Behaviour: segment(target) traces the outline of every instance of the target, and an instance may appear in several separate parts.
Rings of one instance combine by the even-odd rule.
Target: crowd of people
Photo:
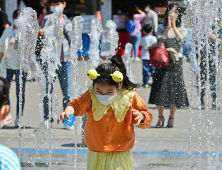
[[[187,55],[184,45],[185,42],[189,47],[189,40],[192,39],[192,35],[187,33],[181,26],[181,19],[185,11],[184,8],[175,3],[172,3],[167,7],[163,24],[158,25],[158,15],[152,10],[150,5],[146,5],[143,11],[136,6],[133,7],[128,13],[128,20],[133,22],[135,26],[133,31],[129,33],[131,42],[133,46],[132,53],[132,60],[140,60],[138,56],[139,45],[142,45],[142,54],[141,54],[143,74],[143,87],[147,88],[150,87],[149,80],[152,75],[153,78],[153,82],[151,86],[151,92],[148,104],[156,104],[159,112],[159,118],[156,127],[163,127],[165,118],[164,119],[163,113],[164,107],[170,107],[170,118],[169,116],[167,127],[173,127],[174,115],[177,108],[189,106],[186,89],[183,78],[182,59],[183,55],[189,56],[190,50]],[[64,40],[61,47],[61,53],[60,57],[61,65],[56,72],[59,80],[61,89],[63,96],[63,107],[64,111],[70,101],[71,93],[71,77],[70,42],[71,33],[70,26],[71,22],[63,13],[66,4],[65,0],[51,0],[47,1],[41,1],[42,10],[42,14],[40,14],[38,20],[40,27],[37,43],[36,54],[37,61],[41,61],[41,41],[44,36],[43,28],[50,14],[55,12],[59,14],[59,25],[64,36]],[[1,75],[6,78],[10,90],[11,83],[14,75],[15,75],[16,85],[17,107],[15,125],[17,128],[19,124],[19,96],[20,86],[19,82],[20,68],[20,62],[18,50],[18,38],[15,32],[16,27],[15,23],[20,13],[20,9],[16,9],[13,14],[13,19],[14,23],[10,27],[6,14],[1,10],[2,26],[1,30],[5,29],[0,40],[0,49]],[[176,52],[179,58],[177,62],[172,60],[167,68],[156,68],[150,65],[150,58],[152,57],[146,47],[148,47],[158,43],[158,39],[164,39],[165,48],[173,48]],[[214,64],[210,61],[210,72],[212,72],[210,79],[213,101],[212,106],[214,110],[216,107],[216,98],[215,69]],[[21,115],[23,115],[25,100],[25,88],[27,76],[27,69],[24,68],[22,72],[22,111]],[[48,106],[49,99],[47,95],[43,98],[44,116],[45,121],[54,122],[53,118],[49,119],[49,112],[50,108]],[[48,67],[46,63],[42,63],[42,67],[46,80],[46,93],[53,91],[53,85],[49,90],[48,73]],[[202,62],[200,63],[201,71],[201,86],[204,86],[206,79],[206,63]],[[201,106],[204,110],[204,92],[205,88],[201,88]],[[5,119],[5,124],[8,124],[12,119],[11,114],[8,114]],[[205,57],[204,47],[201,50],[201,57],[203,62]],[[216,37],[212,33],[210,40],[215,41]],[[10,100],[8,96],[6,104],[10,104]],[[195,75],[198,76],[196,69]],[[54,81],[57,80],[55,76]],[[198,58],[198,56],[193,58]]]

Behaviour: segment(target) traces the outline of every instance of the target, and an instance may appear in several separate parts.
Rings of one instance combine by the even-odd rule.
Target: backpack
[[[132,33],[135,29],[136,25],[135,24],[132,20],[128,21],[127,20],[126,26],[127,32]]]

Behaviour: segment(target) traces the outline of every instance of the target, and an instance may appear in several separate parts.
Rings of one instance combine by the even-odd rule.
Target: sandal
[[[167,128],[173,128],[174,121],[174,117],[171,117],[169,116]]]
[[[159,116],[159,119],[156,125],[156,128],[162,128],[164,126],[164,122],[165,120],[164,116]],[[162,124],[157,124],[159,123],[161,118],[163,119]]]

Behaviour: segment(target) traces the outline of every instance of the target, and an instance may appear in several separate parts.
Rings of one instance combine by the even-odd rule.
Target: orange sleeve
[[[92,103],[91,96],[89,90],[88,90],[78,98],[73,99],[71,102],[69,102],[68,106],[72,106],[75,110],[75,114],[73,115],[78,116],[84,116],[86,112],[87,113],[91,108]]]
[[[140,96],[135,92],[132,103],[132,107],[145,115],[145,121],[139,124],[138,126],[142,129],[150,128],[153,117],[151,113],[148,110],[146,105]],[[138,123],[137,122],[133,117],[134,124]]]

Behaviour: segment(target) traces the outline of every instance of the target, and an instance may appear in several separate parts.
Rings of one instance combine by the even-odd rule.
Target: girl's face
[[[172,17],[171,18],[171,20],[173,20],[173,16],[175,20],[178,18],[178,14],[179,12],[176,7],[174,7],[168,12],[168,16]]]
[[[105,84],[95,83],[94,87],[94,91],[96,95],[110,95],[112,96],[116,94],[118,90],[120,90],[122,86],[122,81],[121,84],[117,89],[117,87],[113,85]]]

